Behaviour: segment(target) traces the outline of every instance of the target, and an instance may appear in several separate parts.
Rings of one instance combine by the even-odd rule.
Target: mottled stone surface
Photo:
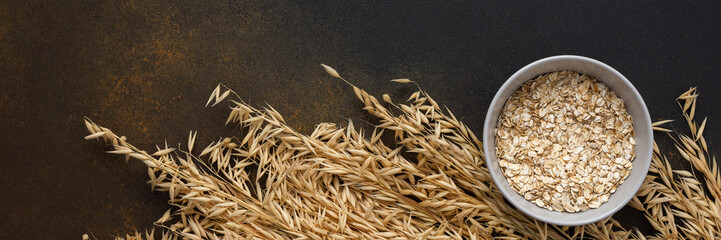
[[[424,3],[387,1],[338,3],[270,1],[221,1],[217,3],[202,1],[110,1],[102,4],[95,1],[0,1],[0,145],[0,216],[0,239],[79,239],[81,234],[91,231],[101,239],[139,229],[145,229],[166,210],[166,195],[150,191],[143,165],[104,154],[102,144],[84,141],[83,115],[128,137],[137,146],[148,149],[167,140],[170,144],[184,143],[189,130],[198,130],[198,146],[234,133],[232,128],[222,126],[227,112],[222,106],[207,110],[203,106],[211,90],[220,82],[234,88],[245,100],[258,105],[268,103],[284,114],[292,126],[308,134],[319,121],[370,120],[347,86],[327,76],[318,65],[322,62],[334,67],[349,80],[377,95],[386,92],[399,99],[412,92],[411,88],[387,82],[394,78],[413,78],[480,135],[485,111],[497,88],[516,70],[537,59],[558,54],[576,54],[595,58],[616,68],[632,81],[646,100],[653,119],[681,117],[673,99],[691,86],[699,86],[701,95],[697,114],[710,116],[705,133],[712,148],[718,150],[720,113],[714,106],[720,98],[721,46],[719,2],[693,2],[673,4],[596,2],[573,6],[562,3],[470,3],[462,2]],[[624,224],[648,230],[641,215],[630,208],[616,214]],[[662,140],[659,145],[670,151],[670,142]],[[687,165],[674,157],[674,166]]]

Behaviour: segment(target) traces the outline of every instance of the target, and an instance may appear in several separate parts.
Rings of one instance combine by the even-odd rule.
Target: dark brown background
[[[375,94],[387,92],[399,99],[411,90],[387,81],[393,78],[410,78],[417,81],[440,102],[452,109],[479,135],[486,109],[498,87],[516,70],[537,59],[558,54],[579,54],[603,61],[626,75],[645,98],[653,119],[681,117],[673,99],[691,86],[699,86],[701,94],[698,115],[708,115],[707,140],[714,150],[721,139],[716,123],[721,119],[721,111],[715,111],[720,98],[721,8],[718,1],[678,3],[637,2],[633,3],[595,2],[578,6],[559,1],[528,4],[524,1],[475,3],[464,2],[422,3],[373,1],[337,3],[275,1],[271,2],[135,1],[83,2],[0,1],[0,212],[0,239],[79,239],[81,234],[91,231],[101,239],[139,229],[145,229],[166,210],[166,195],[152,192],[145,183],[147,177],[142,164],[102,153],[102,144],[84,141],[83,115],[126,136],[139,147],[149,149],[156,144],[185,142],[189,130],[199,130],[197,147],[233,132],[222,124],[228,111],[222,107],[207,109],[202,106],[214,87],[221,82],[235,89],[245,100],[258,105],[268,103],[284,114],[292,126],[307,133],[320,121],[344,122],[347,118],[367,120],[348,87],[326,75],[318,65],[322,62],[331,65],[351,81]],[[640,213],[626,208],[617,214],[624,224],[648,230]],[[670,142],[657,135],[662,148],[670,151]],[[675,166],[686,165],[674,157]]]

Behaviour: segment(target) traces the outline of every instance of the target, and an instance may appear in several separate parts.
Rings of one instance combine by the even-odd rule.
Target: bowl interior
[[[525,213],[539,220],[549,223],[561,225],[580,225],[595,222],[611,215],[626,205],[639,189],[647,174],[651,159],[653,140],[651,122],[647,108],[639,93],[625,77],[617,71],[603,63],[586,57],[565,55],[541,59],[526,66],[510,77],[496,94],[490,106],[485,120],[483,138],[485,155],[488,168],[494,181],[508,201]],[[609,198],[608,202],[604,203],[598,208],[576,213],[572,213],[552,211],[539,207],[525,199],[511,188],[498,164],[495,149],[495,130],[500,113],[508,98],[526,81],[545,73],[564,70],[573,71],[592,76],[604,83],[615,92],[617,96],[624,100],[627,111],[633,118],[633,125],[635,133],[636,145],[632,171],[626,179]]]

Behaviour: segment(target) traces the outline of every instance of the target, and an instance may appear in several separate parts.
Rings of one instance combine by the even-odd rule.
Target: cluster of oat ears
[[[85,139],[102,139],[114,148],[108,152],[139,160],[148,166],[149,183],[154,190],[168,192],[170,209],[154,224],[164,230],[161,239],[609,239],[647,238],[637,232],[625,228],[616,220],[609,218],[594,223],[576,227],[555,226],[533,220],[508,204],[493,183],[484,164],[482,144],[465,125],[421,90],[413,93],[405,105],[396,103],[385,93],[381,101],[361,89],[351,85],[354,92],[364,105],[363,109],[379,119],[380,123],[372,133],[357,130],[350,121],[345,128],[332,123],[320,123],[310,135],[299,133],[287,125],[281,115],[271,107],[258,109],[239,100],[229,101],[230,111],[227,123],[237,125],[245,133],[237,137],[221,138],[201,150],[194,148],[196,133],[191,132],[185,151],[163,146],[150,153],[134,147],[125,138],[87,119],[85,123],[90,133]],[[683,154],[703,176],[680,170],[671,170],[656,147],[649,176],[631,205],[645,212],[658,234],[647,237],[658,239],[687,238],[719,238],[720,179],[715,163],[711,168],[706,161],[707,149],[702,134],[706,121],[699,128],[693,120],[688,120],[693,127],[693,137],[685,137],[678,145]],[[212,93],[208,103],[218,104],[230,96],[237,96],[230,90],[221,91],[220,86]],[[685,100],[684,111],[691,109],[691,119],[695,110],[695,92],[690,91],[681,96]],[[120,239],[153,239],[158,237],[151,232],[144,234],[137,233],[116,237]],[[393,133],[395,146],[388,144],[380,139],[384,133]],[[322,65],[330,75],[342,79],[334,69]],[[662,121],[653,125],[656,131],[671,131],[661,127]],[[407,79],[393,79],[399,83],[415,83]]]

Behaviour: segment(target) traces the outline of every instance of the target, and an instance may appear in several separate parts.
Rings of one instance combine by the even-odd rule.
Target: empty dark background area
[[[721,3],[716,1],[673,2],[590,2],[580,5],[565,1],[447,2],[387,1],[316,2],[194,1],[112,1],[101,3],[94,1],[1,1],[0,6],[0,147],[0,216],[0,239],[79,239],[81,234],[90,232],[102,239],[132,231],[148,229],[167,208],[167,195],[150,191],[143,164],[103,153],[103,144],[81,139],[87,133],[82,122],[84,115],[126,137],[135,145],[147,149],[166,142],[184,147],[189,130],[199,130],[196,147],[235,133],[232,128],[224,125],[227,107],[204,108],[205,101],[218,82],[233,88],[247,101],[256,105],[269,104],[282,113],[291,126],[307,134],[319,122],[369,121],[348,86],[328,76],[319,66],[320,62],[333,66],[347,79],[374,94],[388,93],[395,99],[402,100],[413,90],[387,81],[396,78],[413,78],[440,103],[452,109],[476,134],[480,134],[486,109],[496,91],[513,72],[536,59],[561,54],[585,55],[609,64],[629,78],[644,98],[653,119],[682,119],[675,98],[691,86],[698,86],[700,94],[697,115],[709,117],[705,135],[714,155],[721,137],[717,122],[721,121],[721,111],[714,110],[721,93],[719,85],[721,42]],[[626,207],[615,215],[625,225],[651,233],[641,213]],[[676,167],[688,167],[672,150],[672,144],[663,134],[656,134],[657,141]],[[684,121],[677,121],[673,127],[684,131]]]

